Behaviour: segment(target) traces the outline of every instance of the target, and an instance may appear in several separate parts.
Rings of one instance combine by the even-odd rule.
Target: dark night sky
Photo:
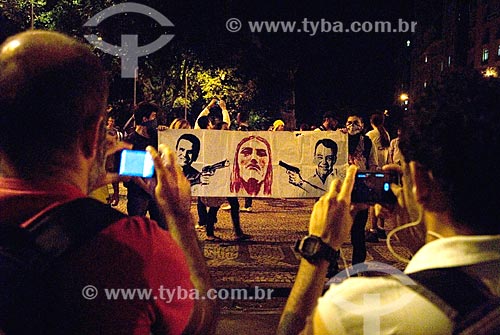
[[[305,18],[312,20],[344,21],[346,25],[353,21],[376,20],[387,20],[394,23],[400,18],[409,21],[413,20],[412,9],[412,1],[302,1],[294,0],[270,2],[259,0],[245,3],[234,1],[198,3],[199,2],[185,2],[175,9],[174,13],[184,13],[179,16],[180,22],[173,14],[172,19],[176,25],[176,38],[183,38],[203,44],[207,40],[222,44],[229,49],[262,47],[267,57],[273,58],[273,65],[295,64],[297,69],[296,78],[296,92],[297,114],[299,121],[305,120],[310,113],[318,115],[324,110],[339,106],[358,106],[363,110],[389,107],[392,103],[397,78],[396,57],[410,35],[391,33],[349,33],[345,34],[317,33],[314,37],[303,34],[270,33],[252,34],[245,27],[238,33],[228,33],[225,29],[225,23],[228,18],[235,17],[244,22],[250,20],[292,20],[301,21]],[[262,60],[254,65],[265,67],[266,60]],[[260,89],[265,89],[271,82],[260,84]],[[253,57],[252,50],[248,50],[247,58]]]

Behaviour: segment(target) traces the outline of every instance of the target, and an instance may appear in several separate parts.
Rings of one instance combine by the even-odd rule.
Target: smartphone
[[[391,183],[400,184],[399,174],[394,172],[378,171],[358,171],[356,174],[354,188],[351,197],[351,201],[354,203],[362,203],[373,204],[377,203],[382,204],[394,204],[397,200],[391,189]]]
[[[136,176],[140,177],[149,178],[153,177],[154,171],[154,164],[153,159],[150,153],[145,151],[135,150],[124,150],[121,152],[120,159],[119,169],[118,171],[119,175],[128,176]]]

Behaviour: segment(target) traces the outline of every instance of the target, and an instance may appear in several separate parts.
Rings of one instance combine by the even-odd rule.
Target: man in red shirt
[[[154,148],[148,147],[155,161],[157,183],[155,198],[168,226],[168,232],[160,229],[157,223],[144,217],[123,217],[102,230],[51,267],[50,278],[50,294],[45,290],[41,296],[48,300],[18,301],[25,306],[42,305],[35,315],[30,313],[15,315],[19,322],[11,326],[15,333],[60,334],[179,334],[183,332],[191,334],[205,334],[213,332],[217,311],[216,300],[197,298],[193,295],[187,296],[183,293],[196,291],[199,297],[204,297],[212,285],[205,261],[198,245],[190,212],[190,186],[177,165],[173,154],[168,148],[160,147],[161,157]],[[105,112],[108,88],[105,73],[98,59],[88,47],[60,33],[31,30],[11,37],[0,46],[0,123],[3,129],[0,133],[0,224],[27,228],[33,218],[60,204],[85,196],[96,187],[110,182],[105,176],[106,143],[105,138]],[[133,297],[115,296],[109,293],[111,289],[138,289],[151,294]],[[38,320],[37,329],[31,329],[32,320]],[[88,296],[88,288],[93,289],[97,296]]]

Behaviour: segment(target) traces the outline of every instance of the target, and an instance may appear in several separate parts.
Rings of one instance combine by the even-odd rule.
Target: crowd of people
[[[111,301],[103,294],[88,296],[94,289],[119,288],[182,289],[206,297],[214,287],[198,239],[190,211],[192,186],[207,183],[213,171],[200,172],[190,166],[199,156],[200,144],[196,137],[180,136],[174,149],[157,143],[157,104],[141,102],[134,111],[135,128],[124,136],[107,114],[108,82],[103,66],[87,46],[61,33],[32,30],[11,37],[0,46],[0,149],[0,233],[0,334],[214,334],[220,307],[215,299],[181,299],[178,294],[168,303],[160,299]],[[368,278],[360,274],[324,291],[325,277],[337,273],[338,249],[350,238],[353,245],[352,265],[366,261],[365,231],[370,207],[351,205],[351,195],[357,170],[384,170],[402,175],[402,185],[390,185],[399,202],[377,212],[378,220],[369,224],[379,239],[384,231],[383,218],[392,217],[400,225],[413,222],[417,230],[425,232],[425,240],[408,239],[405,243],[419,246],[404,272],[418,281],[421,273],[431,273],[439,293],[448,285],[438,278],[457,279],[456,271],[466,277],[472,288],[459,290],[495,297],[500,296],[500,215],[496,192],[500,188],[494,156],[500,151],[499,128],[500,82],[496,80],[457,74],[416,101],[393,141],[384,127],[383,115],[375,114],[369,119],[373,130],[366,133],[363,117],[353,112],[346,119],[349,164],[344,180],[334,179],[312,208],[308,234],[295,248],[302,257],[298,272],[278,327],[277,334],[360,334],[368,332],[411,334],[450,334],[467,323],[453,317],[420,292],[388,276]],[[123,148],[147,150],[153,158],[156,178],[127,180],[127,216],[87,196],[94,190],[120,182],[112,156]],[[224,100],[214,98],[197,117],[193,129],[227,129],[231,123]],[[316,143],[314,158],[318,164],[316,179],[295,181],[320,186],[334,170],[337,149],[329,142]],[[218,242],[213,229],[222,200],[198,198],[198,225],[206,229],[207,241]],[[238,197],[228,198],[236,241],[252,239],[241,230]],[[250,194],[266,193],[265,170],[262,179],[250,186],[232,175],[231,188],[248,187]],[[340,122],[334,115],[326,113],[318,132],[338,129]],[[240,142],[242,150],[268,147],[255,136]],[[389,312],[384,304],[412,293],[410,301]],[[175,119],[169,127],[176,129],[190,129],[188,120]],[[249,131],[247,115],[239,114],[239,131]],[[285,122],[276,119],[272,127],[274,131],[285,131]],[[109,202],[116,206],[116,191]],[[209,117],[220,112],[221,119]],[[367,295],[379,298],[367,301]]]

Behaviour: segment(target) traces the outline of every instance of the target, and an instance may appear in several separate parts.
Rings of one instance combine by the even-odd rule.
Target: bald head
[[[82,136],[95,127],[104,114],[108,88],[104,71],[98,59],[87,46],[69,37],[59,33],[35,30],[22,33],[11,37],[0,46],[0,158],[16,171],[20,177],[33,177],[33,174],[51,174],[62,167],[70,167],[74,162],[73,155],[79,147],[85,155],[86,147],[80,148]]]

